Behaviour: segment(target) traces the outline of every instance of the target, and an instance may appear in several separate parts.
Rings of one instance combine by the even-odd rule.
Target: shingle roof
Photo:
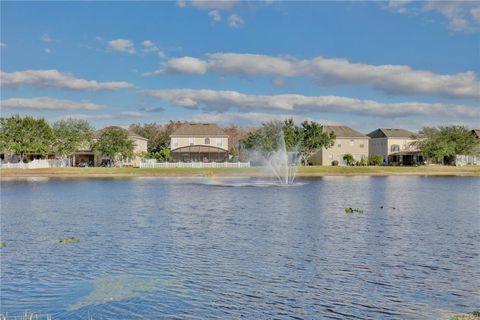
[[[351,138],[358,137],[367,138],[365,135],[349,127],[345,126],[329,126],[325,125],[324,127],[323,125],[323,131],[326,132],[333,132],[337,138]]]
[[[376,130],[375,130],[368,134],[366,135],[372,138],[386,138],[384,137],[391,138],[410,138],[415,134],[412,132],[404,129],[388,128],[380,128]]]
[[[133,132],[133,131],[122,128],[118,126],[111,126],[98,130],[94,133],[94,138],[97,139],[100,137],[104,130],[111,128],[121,129],[122,130],[126,131],[129,137],[131,138],[143,140],[148,140],[148,139]]]
[[[207,123],[185,123],[187,124],[182,124],[179,128],[172,133],[171,136],[227,136],[222,129],[215,124]]]

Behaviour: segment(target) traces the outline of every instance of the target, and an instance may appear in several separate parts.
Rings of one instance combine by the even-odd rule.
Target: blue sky
[[[171,119],[254,126],[264,121],[293,117],[297,122],[306,119],[333,124],[346,124],[366,133],[379,127],[401,127],[415,130],[428,125],[462,124],[472,128],[480,126],[479,36],[480,24],[480,6],[478,2],[393,1],[383,2],[182,1],[174,2],[3,2],[1,6],[1,115],[25,114],[45,117],[49,121],[70,117],[87,119],[97,128],[112,124],[127,126],[132,123],[156,122],[163,123]]]

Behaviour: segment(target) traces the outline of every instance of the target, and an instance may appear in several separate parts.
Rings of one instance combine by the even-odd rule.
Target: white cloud
[[[286,119],[292,118],[296,123],[300,123],[304,121],[315,121],[324,124],[334,125],[340,123],[310,117],[305,115],[287,114],[283,113],[279,114],[256,112],[227,112],[223,113],[200,113],[192,115],[189,119],[185,118],[184,121],[203,122],[213,122],[223,126],[234,124],[241,126],[258,126],[265,122],[274,121],[282,121]]]
[[[480,7],[474,7],[476,8],[472,8],[470,11],[471,16],[473,17],[476,22],[480,22]]]
[[[190,57],[184,57],[180,58],[175,58],[171,59],[167,62],[165,70],[168,72],[177,73],[200,74],[205,74],[207,70],[207,64],[203,61],[196,58]]]
[[[406,7],[408,4],[413,2],[413,0],[392,0],[388,2],[388,8],[394,11],[399,13],[403,13],[407,12],[407,8]]]
[[[45,53],[50,54],[51,52],[52,51],[48,48],[46,48],[44,49]]]
[[[480,117],[480,108],[450,104],[413,102],[388,103],[335,96],[306,96],[297,94],[265,95],[248,95],[233,91],[198,90],[192,89],[163,89],[161,90],[146,90],[140,91],[145,95],[155,97],[174,105],[187,108],[209,110],[226,112],[232,109],[245,110],[280,110],[300,113],[305,112],[319,112],[353,114],[365,116],[388,117],[427,116],[462,117]]]
[[[178,0],[177,2],[177,6],[180,8],[182,8],[186,7],[186,1],[184,0]]]
[[[218,22],[221,21],[221,15],[219,11],[220,10],[213,10],[208,13],[208,16],[210,16],[214,22]]]
[[[98,82],[94,80],[88,80],[75,78],[72,74],[62,73],[56,70],[27,70],[23,71],[13,72],[9,73],[0,71],[1,86],[16,87],[23,85],[27,85],[39,88],[55,88],[77,90],[115,90],[133,87],[133,85],[127,82]]]
[[[457,98],[480,99],[480,82],[474,72],[470,71],[449,75],[437,74],[427,70],[415,70],[408,66],[402,65],[375,65],[352,63],[345,59],[316,57],[312,59],[299,60],[289,57],[277,57],[265,55],[232,53],[214,53],[207,55],[208,60],[202,60],[192,57],[175,58],[168,61],[166,65],[169,72],[200,74],[212,71],[224,74],[232,74],[254,76],[293,77],[306,76],[323,86],[357,85],[370,87],[391,95],[414,95],[418,94]],[[160,70],[154,74],[161,74]]]
[[[239,4],[240,1],[236,0],[222,0],[218,1],[212,0],[192,0],[187,2],[185,3],[187,3],[191,6],[195,7],[199,9],[208,10],[214,9],[223,10],[230,10],[232,9]]]
[[[103,108],[105,106],[87,101],[78,101],[64,100],[54,99],[47,97],[37,97],[35,98],[13,98],[2,100],[0,102],[1,108],[27,109],[50,110],[71,110],[76,109],[95,110]]]
[[[7,44],[2,42],[0,42],[0,48],[6,48],[7,46]]]
[[[146,116],[148,114],[141,112],[119,112],[121,113],[113,114],[88,114],[90,115],[84,114],[71,114],[60,117],[59,120],[62,119],[68,119],[91,120],[108,120],[124,118],[142,118]]]
[[[237,14],[233,14],[229,16],[228,21],[229,26],[233,28],[238,28],[242,26],[244,22],[242,18]]]
[[[145,40],[142,42],[143,52],[148,53],[155,53],[162,59],[167,57],[167,56],[164,51],[162,51],[157,47],[153,41],[149,40]]]
[[[132,54],[136,53],[136,51],[133,44],[130,40],[124,39],[117,39],[108,42],[108,45],[111,50],[119,52],[123,52],[127,53]]]
[[[41,36],[40,40],[41,38],[41,41],[48,43],[56,41],[56,40],[50,37],[49,34],[45,33]]]
[[[480,29],[479,23],[480,19],[476,14],[476,9],[480,10],[480,7],[476,1],[442,1],[434,0],[422,1],[400,0],[390,1],[386,7],[389,10],[399,13],[410,13],[414,15],[423,15],[428,12],[440,14],[442,16],[447,19],[449,29],[458,32],[466,32],[479,31]]]

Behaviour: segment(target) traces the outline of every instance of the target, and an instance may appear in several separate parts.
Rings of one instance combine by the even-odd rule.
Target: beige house
[[[369,155],[381,155],[384,160],[384,164],[390,164],[411,165],[423,162],[423,158],[413,144],[414,140],[412,137],[414,133],[410,131],[402,129],[394,129],[380,128],[366,135],[370,137],[370,142]]]
[[[95,132],[94,136],[93,141],[97,141],[100,137],[103,131],[108,128],[118,128],[127,132],[128,136],[134,143],[134,155],[135,155],[132,159],[128,158],[124,160],[124,164],[129,165],[138,165],[141,160],[140,156],[142,153],[147,152],[147,147],[148,139],[141,136],[129,130],[120,127],[114,126],[110,126],[102,129]],[[94,153],[90,145],[85,145],[72,156],[72,166],[97,166],[102,164],[102,158]]]
[[[174,161],[191,162],[225,162],[228,158],[228,135],[223,132],[224,131],[215,124],[203,123],[185,123],[171,134],[170,138],[171,138],[170,150]]]
[[[344,154],[350,154],[354,157],[356,161],[360,161],[363,158],[368,160],[369,140],[370,138],[355,130],[346,126],[323,126],[323,132],[333,132],[336,137],[334,145],[327,149],[323,148],[309,159],[309,163],[313,165],[330,165],[337,160],[339,165],[347,165],[343,159]]]

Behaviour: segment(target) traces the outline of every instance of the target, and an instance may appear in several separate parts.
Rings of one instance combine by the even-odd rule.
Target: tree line
[[[98,132],[94,142],[95,129],[85,120],[75,119],[58,120],[50,125],[45,119],[28,116],[15,115],[10,117],[0,117],[0,149],[5,155],[18,154],[23,161],[27,153],[33,153],[46,155],[52,153],[61,158],[66,158],[79,150],[90,150],[101,156],[106,157],[114,161],[122,158],[133,157],[134,143],[128,136],[128,131],[118,127],[108,127]],[[336,136],[331,132],[325,132],[321,124],[311,121],[306,121],[297,126],[291,118],[282,122],[276,121],[263,123],[260,128],[250,129],[241,128],[233,125],[223,129],[229,137],[229,154],[234,161],[246,161],[248,157],[244,150],[253,150],[261,152],[266,157],[279,148],[280,141],[285,144],[286,151],[297,151],[306,165],[309,158],[321,149],[333,147]],[[412,137],[414,146],[426,157],[432,159],[446,159],[445,163],[452,164],[456,155],[478,155],[480,151],[479,140],[464,126],[441,126],[439,127],[425,127]],[[148,139],[147,153],[138,156],[145,158],[154,158],[160,161],[172,161],[169,151],[170,143],[170,135],[184,123],[178,121],[170,121],[163,125],[155,123],[131,124],[128,130]],[[383,160],[381,156],[373,155],[366,162],[372,164],[380,164]],[[353,157],[346,157],[345,162],[353,163]]]

